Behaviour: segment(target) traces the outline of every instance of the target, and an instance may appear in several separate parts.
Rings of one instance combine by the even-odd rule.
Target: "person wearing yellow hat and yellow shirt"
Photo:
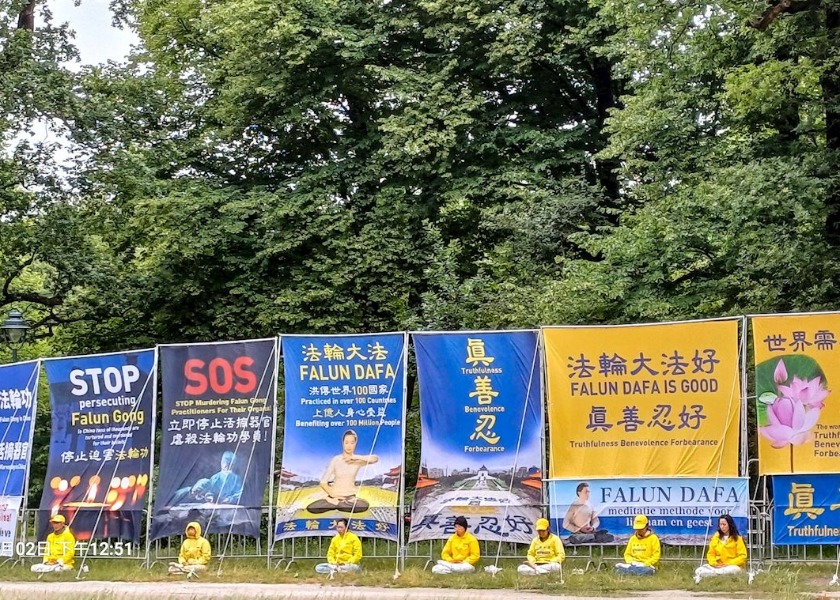
[[[442,551],[441,558],[432,568],[432,573],[442,575],[454,573],[471,573],[475,571],[475,566],[480,558],[480,551],[477,539],[467,531],[468,523],[464,516],[457,516],[454,521],[455,532],[447,541]]]
[[[549,521],[543,517],[536,521],[537,537],[533,539],[527,554],[526,562],[518,567],[518,573],[524,575],[542,575],[562,570],[562,563],[565,558],[565,550],[559,537],[551,532]]]
[[[741,573],[747,561],[747,550],[743,538],[739,533],[733,518],[728,514],[724,514],[719,519],[718,529],[709,542],[709,549],[707,555],[708,564],[698,567],[695,572],[695,579],[698,583],[702,577],[721,575],[735,575]]]
[[[661,556],[661,548],[659,539],[650,529],[647,517],[643,515],[637,515],[634,519],[633,525],[634,533],[629,540],[624,555],[624,563],[615,564],[615,569],[618,573],[634,575],[651,575],[655,573]]]
[[[31,571],[37,573],[43,573],[57,571],[64,571],[72,569],[74,565],[76,539],[67,525],[64,515],[53,515],[50,520],[53,531],[46,537],[47,552],[42,563],[32,565]]]
[[[330,574],[336,572],[356,572],[360,570],[359,564],[362,558],[362,548],[360,539],[353,533],[348,530],[348,521],[344,518],[338,518],[335,525],[337,533],[332,539],[327,554],[327,562],[315,565],[315,571],[322,574]]]

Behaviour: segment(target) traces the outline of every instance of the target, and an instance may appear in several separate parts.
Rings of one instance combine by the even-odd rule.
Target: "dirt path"
[[[239,600],[243,599],[348,600],[486,600],[491,597],[495,600],[588,600],[585,596],[560,596],[514,590],[407,588],[382,589],[373,587],[269,584],[182,582],[116,583],[88,581],[75,582],[0,582],[0,597],[4,600],[22,600],[56,598],[79,600],[112,599],[141,600],[193,600],[218,599]],[[643,592],[622,598],[611,596],[611,600],[729,600],[726,596],[718,594],[706,595],[684,591]],[[744,600],[744,594],[731,598]]]

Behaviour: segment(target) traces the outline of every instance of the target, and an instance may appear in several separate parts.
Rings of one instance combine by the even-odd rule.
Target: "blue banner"
[[[4,498],[13,498],[22,499],[26,492],[27,469],[31,453],[31,442],[37,405],[37,393],[38,377],[40,365],[37,361],[0,366],[0,502]]]
[[[529,543],[533,537],[535,520],[541,515],[542,493],[542,440],[543,424],[538,337],[535,331],[413,334],[418,369],[422,442],[420,471],[412,511],[410,541],[445,538],[452,533],[454,517],[461,515],[467,516],[470,530],[480,539]]]
[[[48,359],[44,361],[50,392],[52,426],[47,474],[39,512],[39,539],[47,533],[49,516],[59,513],[65,515],[77,540],[116,537],[139,543],[142,513],[150,478],[155,395],[155,350],[141,350],[114,354]]]
[[[164,346],[160,347],[163,398],[162,439],[158,481],[149,539],[183,534],[188,523],[194,521],[201,523],[204,533],[230,533],[259,538],[263,500],[270,472],[275,429],[274,419],[277,372],[276,339],[250,341]]]
[[[840,544],[840,475],[836,474],[807,475],[773,475],[772,482],[774,503],[773,516],[773,543],[777,545],[799,545]]]
[[[625,544],[633,533],[632,523],[635,515],[642,514],[648,517],[650,525],[662,542],[674,545],[704,545],[717,529],[719,517],[724,514],[731,514],[740,533],[746,537],[748,529],[748,480],[744,478],[651,478],[623,479],[608,479],[548,480],[549,501],[552,529],[567,545],[612,544]]]
[[[334,535],[335,518],[348,518],[350,530],[366,537],[378,537],[396,541],[398,534],[397,512],[403,465],[405,365],[406,334],[401,333],[339,336],[284,336],[282,340],[285,378],[285,428],[280,487],[276,517],[275,538]]]

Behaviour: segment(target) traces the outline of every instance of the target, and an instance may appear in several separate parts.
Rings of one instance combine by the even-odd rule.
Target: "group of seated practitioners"
[[[740,574],[748,561],[746,546],[731,515],[725,514],[718,519],[718,527],[708,544],[707,563],[695,569],[695,581],[711,576]],[[633,522],[634,533],[629,539],[623,556],[624,562],[615,564],[615,572],[624,575],[653,575],[658,571],[661,554],[661,545],[646,516],[637,514]],[[480,558],[480,548],[477,538],[468,531],[469,523],[463,515],[454,519],[454,532],[446,541],[439,560],[432,568],[432,573],[440,575],[473,573]],[[537,535],[530,544],[525,560],[517,569],[518,573],[525,576],[544,575],[561,571],[566,556],[562,540],[551,531],[548,519],[540,517],[535,524]],[[335,521],[336,534],[331,540],[327,554],[327,562],[316,565],[315,571],[322,574],[358,572],[362,558],[362,545],[357,535],[348,530],[348,519],[340,518]],[[44,562],[32,566],[31,571],[38,573],[70,570],[74,567],[75,539],[63,515],[53,515],[50,520],[53,531],[47,536]],[[192,521],[187,526],[177,562],[169,562],[169,573],[193,576],[206,569],[211,557],[211,544],[202,535],[201,524]]]

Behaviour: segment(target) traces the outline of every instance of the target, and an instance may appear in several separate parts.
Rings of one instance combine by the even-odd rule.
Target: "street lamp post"
[[[0,326],[0,333],[2,333],[2,340],[10,348],[12,357],[12,362],[17,362],[18,357],[17,352],[18,347],[23,343],[30,327],[20,311],[16,309],[12,309],[8,314],[7,318]]]

